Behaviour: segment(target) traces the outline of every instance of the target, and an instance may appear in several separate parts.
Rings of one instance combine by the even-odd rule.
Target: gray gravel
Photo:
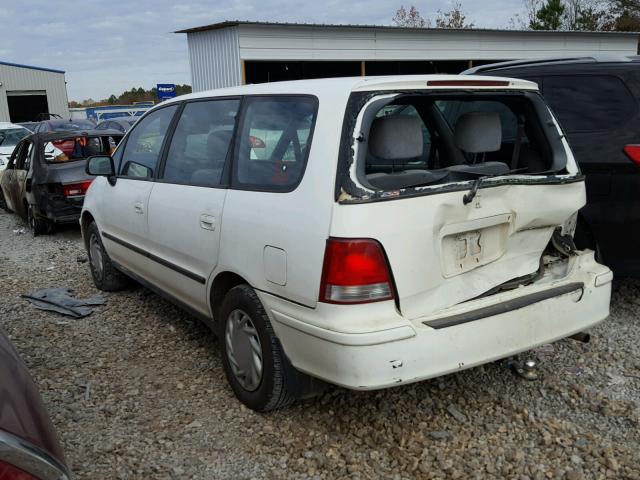
[[[35,378],[61,438],[70,465],[77,479],[403,478],[500,478],[533,479],[640,478],[640,320],[640,282],[627,280],[615,283],[611,318],[594,330],[590,345],[568,340],[538,349],[535,353],[540,360],[541,380],[530,382],[516,377],[500,362],[425,382],[377,392],[350,392],[335,387],[321,397],[268,415],[255,414],[236,401],[226,383],[219,359],[219,346],[210,331],[162,299],[141,288],[106,295],[106,304],[84,319],[73,319],[34,309],[18,295],[47,287],[70,286],[81,298],[95,293],[77,229],[71,228],[51,236],[34,238],[28,233],[13,233],[22,223],[3,211],[0,216],[0,324],[8,331]]]

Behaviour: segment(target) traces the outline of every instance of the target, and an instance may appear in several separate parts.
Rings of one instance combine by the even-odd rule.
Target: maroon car
[[[63,452],[50,419],[44,406],[38,390],[25,365],[3,330],[0,327],[0,480],[67,480],[71,477],[64,461]]]

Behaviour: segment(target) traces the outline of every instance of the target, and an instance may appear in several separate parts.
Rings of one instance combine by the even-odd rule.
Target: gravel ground
[[[236,401],[227,385],[219,358],[220,346],[209,330],[159,297],[140,288],[105,296],[108,302],[81,321],[34,309],[18,295],[46,287],[69,286],[81,297],[95,294],[78,229],[71,228],[55,235],[34,238],[28,233],[15,233],[22,225],[16,217],[0,212],[0,323],[9,333],[36,380],[57,429],[76,479],[408,478],[510,478],[523,479],[640,478],[640,320],[640,282],[627,280],[615,283],[611,318],[593,331],[590,345],[567,340],[536,350],[542,379],[531,382],[518,378],[499,362],[430,381],[377,392],[350,392],[335,387],[320,397],[268,415],[255,414]]]

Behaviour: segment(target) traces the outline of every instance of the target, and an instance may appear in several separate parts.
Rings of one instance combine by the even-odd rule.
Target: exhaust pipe
[[[584,343],[589,343],[591,338],[590,334],[588,333],[583,332],[579,332],[575,334],[568,337],[568,338]]]

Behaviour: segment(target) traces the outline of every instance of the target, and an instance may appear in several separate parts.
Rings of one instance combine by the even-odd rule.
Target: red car
[[[55,431],[41,398],[39,392],[24,363],[3,330],[0,331],[0,480],[68,480],[70,475],[65,463],[63,452]]]

